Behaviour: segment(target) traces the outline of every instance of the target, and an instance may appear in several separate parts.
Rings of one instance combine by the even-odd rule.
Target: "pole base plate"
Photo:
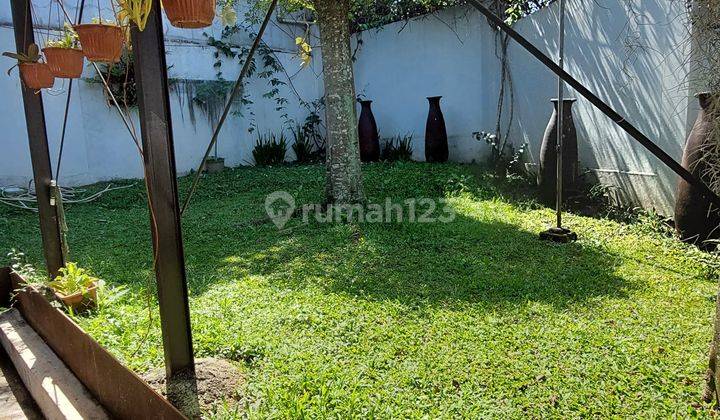
[[[559,243],[567,243],[574,242],[578,240],[578,235],[574,232],[568,229],[564,228],[559,228],[555,227],[541,233],[540,234],[540,239]]]

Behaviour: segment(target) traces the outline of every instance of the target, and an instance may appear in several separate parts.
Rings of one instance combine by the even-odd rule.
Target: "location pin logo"
[[[278,229],[283,229],[292,216],[296,208],[296,203],[294,197],[286,191],[277,191],[267,196],[265,202],[265,208],[266,212]]]

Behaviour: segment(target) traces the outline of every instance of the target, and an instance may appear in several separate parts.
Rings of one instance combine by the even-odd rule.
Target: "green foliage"
[[[48,41],[46,46],[49,47],[69,49],[75,49],[79,48],[79,39],[77,34],[73,28],[69,23],[65,23],[64,26],[63,31],[61,36],[55,39]]]
[[[137,107],[138,103],[135,75],[134,76],[133,54],[127,51],[122,54],[121,59],[118,63],[110,64],[99,64],[99,68],[108,84],[113,95],[120,105],[126,108],[132,108]],[[102,83],[101,79],[97,75],[92,78],[84,79],[90,83]],[[102,89],[110,106],[114,106],[112,100],[106,90]]]
[[[488,162],[489,167],[493,169],[499,178],[505,179],[509,175],[515,175],[527,178],[528,174],[524,166],[528,144],[524,142],[517,150],[514,145],[507,141],[501,141],[497,135],[484,132],[476,132],[472,134],[477,141],[484,142],[491,147],[491,151]]]
[[[90,288],[97,285],[100,280],[92,275],[86,270],[79,267],[76,263],[68,262],[65,267],[60,269],[60,274],[53,280],[48,283],[48,286],[57,292],[66,295],[72,295],[78,293],[86,294]]]
[[[7,257],[10,262],[10,268],[24,278],[28,283],[32,284],[40,282],[42,277],[35,269],[32,265],[28,263],[27,256],[23,253],[13,248],[7,255]]]
[[[313,111],[308,116],[302,125],[295,125],[292,129],[292,133],[294,140],[292,148],[296,156],[296,163],[305,164],[315,162],[324,162],[326,152],[325,139],[320,129],[321,121],[318,111]]]
[[[402,161],[412,161],[413,149],[412,144],[413,136],[411,133],[403,136],[399,135],[394,138],[385,139],[381,155],[381,159],[389,162]]]
[[[282,133],[278,136],[273,133],[269,134],[259,135],[255,146],[252,152],[256,166],[261,166],[280,165],[284,163],[287,150],[287,144],[284,133]]]
[[[40,59],[40,51],[38,46],[33,43],[28,46],[28,51],[25,53],[3,52],[2,55],[16,60],[16,64],[7,70],[7,73],[9,76],[13,68],[17,67],[17,65],[25,63],[37,63]]]
[[[537,234],[554,221],[553,211],[530,202],[490,175],[466,164],[374,163],[363,166],[366,191],[370,203],[398,202],[414,197],[447,198],[458,216],[449,224],[329,224],[290,222],[291,231],[280,231],[267,219],[263,206],[266,195],[279,190],[289,191],[300,204],[319,203],[323,196],[325,166],[244,167],[209,176],[183,220],[194,347],[197,357],[230,357],[236,360],[245,381],[241,409],[219,406],[214,415],[225,418],[636,418],[713,417],[715,410],[698,404],[707,362],[717,278],[707,279],[708,270],[699,251],[651,230],[644,220],[629,224],[569,214],[565,222],[581,235],[579,243],[559,246],[538,241]],[[157,301],[151,300],[151,320],[144,291],[155,293],[149,221],[142,183],[133,188],[109,193],[92,204],[66,207],[74,259],[114,285],[126,285],[131,291],[116,303],[76,318],[83,329],[137,373],[164,366]],[[44,264],[36,214],[0,206],[0,247],[23,249],[38,269]],[[179,178],[180,191],[186,191],[191,178]]]

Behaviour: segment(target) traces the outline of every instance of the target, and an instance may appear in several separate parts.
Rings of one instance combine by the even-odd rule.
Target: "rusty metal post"
[[[145,173],[147,180],[156,274],[167,379],[194,374],[194,361],[188,301],[188,295],[181,228],[168,85],[160,0],[154,0],[145,30],[140,32],[134,24],[131,29],[135,70],[144,156]]]
[[[42,94],[29,89],[22,84],[22,92],[29,144],[34,177],[44,255],[48,272],[52,278],[57,275],[60,268],[64,266],[61,237],[56,210],[51,204],[50,188],[52,179],[52,172],[45,121]],[[26,52],[29,45],[34,43],[33,23],[29,0],[11,0],[11,7],[17,52]]]

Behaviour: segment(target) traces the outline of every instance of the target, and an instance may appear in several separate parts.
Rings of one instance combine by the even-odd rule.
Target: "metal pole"
[[[64,116],[58,157],[55,174],[55,180],[59,181],[61,167],[64,149],[67,125],[72,92],[74,79],[69,80]],[[79,23],[83,20],[82,19],[84,8],[85,1],[81,0],[77,17],[76,22]]]
[[[562,211],[563,189],[563,162],[564,140],[564,83],[561,77],[558,77],[558,104],[557,145],[557,156],[556,154],[557,164],[556,203],[557,228],[562,228]],[[565,0],[560,0],[559,13],[559,56],[558,65],[562,70],[564,67],[565,13]]]
[[[558,66],[552,59],[543,53],[529,41],[494,14],[478,0],[465,0],[481,13],[490,21],[513,39],[551,71],[560,77],[580,95],[586,99],[594,106],[614,122],[629,135],[674,172],[691,185],[699,189],[703,197],[720,207],[720,197],[698,178],[692,174],[663,150],[632,124],[580,82]]]
[[[231,92],[219,121],[214,130],[213,135],[200,164],[187,196],[184,201],[181,211],[181,217],[185,213],[191,201],[199,183],[203,168],[213,148],[217,144],[218,136],[231,109],[233,101],[242,88],[244,79],[249,72],[255,52],[259,47],[264,33],[277,6],[278,0],[272,0],[265,17],[245,61],[237,80],[232,88]],[[217,158],[217,148],[216,153]]]
[[[45,121],[43,102],[41,93],[37,93],[21,84],[25,114],[39,215],[42,240],[47,269],[51,277],[55,277],[58,273],[59,269],[65,265],[63,257],[61,236],[56,209],[51,204],[50,188],[52,179],[52,172]],[[17,52],[26,52],[29,45],[34,43],[33,24],[30,6],[30,0],[11,0],[12,15]]]
[[[145,30],[140,32],[134,24],[131,31],[143,150],[153,238],[154,258],[166,370],[168,380],[194,375],[194,362],[183,245],[180,216],[172,128],[167,78],[167,70],[161,14],[160,0],[154,0]]]

